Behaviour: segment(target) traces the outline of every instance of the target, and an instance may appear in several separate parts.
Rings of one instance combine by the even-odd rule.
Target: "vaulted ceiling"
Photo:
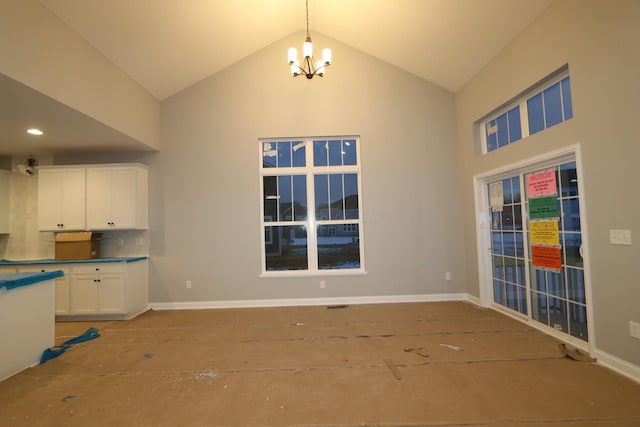
[[[44,6],[160,101],[293,33],[306,30],[305,0],[38,0]],[[310,32],[322,34],[450,90],[455,93],[531,22],[551,4],[554,0],[308,0]],[[91,118],[0,74],[0,156],[44,152],[136,150],[146,149],[143,144]],[[24,127],[30,123],[42,123],[58,137],[49,136],[46,145],[25,134]],[[287,72],[286,52],[282,52],[283,72]],[[75,123],[71,129],[66,123]]]
[[[43,4],[130,76],[161,100],[298,30],[305,30],[305,0],[40,0]],[[309,0],[310,31],[323,34],[455,92],[545,9],[553,0]]]

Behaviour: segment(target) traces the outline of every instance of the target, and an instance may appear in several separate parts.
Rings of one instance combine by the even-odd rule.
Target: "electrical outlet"
[[[629,333],[632,337],[640,339],[640,323],[629,321]]]
[[[617,245],[632,245],[631,236],[631,230],[609,230],[610,234],[610,243]]]
[[[187,280],[186,283],[186,288],[189,289],[192,287],[192,282],[189,280]]]
[[[119,238],[118,242],[118,246],[121,247],[125,246],[124,245],[124,238]]]
[[[450,281],[451,279],[451,274],[450,272],[446,272],[445,275],[445,279],[446,281]]]
[[[320,283],[320,287],[321,289],[325,289],[326,287],[326,282],[323,280],[321,280]]]

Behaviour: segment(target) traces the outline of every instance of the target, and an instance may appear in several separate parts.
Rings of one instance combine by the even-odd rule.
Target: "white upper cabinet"
[[[85,230],[85,175],[86,171],[84,167],[41,167],[38,172],[38,223],[40,231],[54,231]]]
[[[10,232],[10,193],[11,173],[7,171],[0,170],[0,234],[5,234]]]
[[[87,201],[86,199],[87,230],[134,229],[148,229],[148,169],[139,165],[117,165],[119,166],[87,167],[86,184]]]

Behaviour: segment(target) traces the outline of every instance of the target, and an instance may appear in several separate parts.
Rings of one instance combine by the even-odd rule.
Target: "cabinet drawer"
[[[18,273],[43,272],[48,272],[60,270],[63,271],[64,275],[66,276],[71,272],[71,268],[67,266],[64,267],[60,265],[31,265],[27,266],[18,266]]]
[[[121,273],[125,271],[125,267],[123,262],[115,262],[113,263],[93,263],[89,264],[77,265],[73,267],[73,274],[91,274],[114,273]]]

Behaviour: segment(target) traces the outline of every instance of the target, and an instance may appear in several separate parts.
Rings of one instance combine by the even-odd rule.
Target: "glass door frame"
[[[587,230],[585,193],[583,188],[582,153],[580,144],[575,144],[570,146],[520,161],[474,176],[475,212],[480,306],[492,308],[544,332],[585,351],[595,358],[596,345],[590,268],[589,241]],[[526,316],[502,306],[493,302],[493,291],[490,214],[488,183],[515,175],[524,174],[545,168],[576,161],[576,171],[578,180],[581,229],[582,233],[582,254],[584,269],[584,278],[587,315],[588,342],[577,339],[548,327],[532,319],[530,303],[530,279],[527,272],[527,290],[529,310]]]

